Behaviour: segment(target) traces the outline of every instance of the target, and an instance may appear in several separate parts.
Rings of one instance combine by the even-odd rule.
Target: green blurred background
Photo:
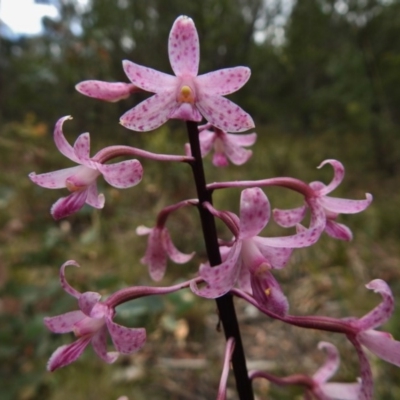
[[[144,98],[140,93],[113,105],[79,95],[73,85],[84,79],[126,81],[120,60],[127,59],[171,74],[167,51],[167,36],[175,18],[183,13],[192,17],[197,25],[201,47],[200,73],[231,66],[246,65],[252,69],[252,78],[240,92],[230,97],[254,116],[258,138],[253,157],[244,167],[213,168],[209,155],[205,160],[207,181],[263,178],[281,175],[328,182],[333,174],[328,166],[319,171],[314,168],[326,158],[337,158],[346,165],[346,179],[334,195],[360,200],[367,191],[374,195],[374,202],[367,211],[359,215],[340,217],[354,232],[353,243],[336,242],[325,235],[313,248],[296,251],[287,269],[275,273],[290,300],[292,313],[338,316],[362,316],[380,300],[363,287],[370,279],[383,278],[390,284],[395,295],[400,298],[399,242],[400,234],[399,191],[400,145],[399,132],[400,88],[400,1],[376,0],[300,0],[293,2],[275,0],[145,0],[92,0],[84,10],[73,0],[58,1],[61,19],[43,19],[44,34],[33,37],[0,37],[0,226],[0,396],[2,400],[65,399],[115,399],[124,393],[131,399],[215,399],[223,354],[223,334],[216,330],[217,320],[214,302],[194,298],[189,291],[131,302],[119,310],[119,321],[128,326],[146,326],[149,340],[144,349],[131,357],[120,357],[114,366],[103,365],[89,348],[75,364],[51,374],[44,369],[53,349],[74,339],[71,335],[52,335],[43,327],[42,318],[76,309],[76,301],[61,290],[58,280],[59,266],[68,259],[76,259],[83,268],[66,270],[69,281],[82,291],[91,290],[107,295],[127,285],[152,284],[141,261],[147,240],[134,234],[136,225],[153,226],[156,213],[165,206],[195,195],[189,166],[143,161],[145,176],[140,186],[121,192],[100,182],[107,203],[101,212],[87,208],[65,220],[54,222],[48,212],[52,203],[66,192],[46,190],[33,185],[26,176],[31,172],[43,173],[72,165],[56,150],[51,134],[57,118],[71,114],[75,119],[65,124],[66,135],[72,143],[81,132],[91,132],[92,154],[106,145],[127,144],[155,152],[182,154],[186,139],[183,122],[171,121],[153,133],[134,133],[118,125],[119,116]],[[337,335],[300,330],[264,318],[252,308],[237,302],[250,368],[263,368],[280,375],[299,372],[314,373],[324,358],[316,348],[319,339],[337,343],[345,361],[334,381],[353,381],[358,374],[357,359],[350,345]],[[186,252],[197,251],[195,259],[184,267],[170,264],[162,286],[192,277],[205,256],[196,210],[180,210],[167,223],[177,247]],[[377,399],[400,399],[400,370],[371,356]],[[265,382],[255,383],[258,399],[301,399],[301,391],[277,388]],[[300,198],[282,189],[267,189],[273,207],[287,208],[299,205]],[[238,211],[239,189],[215,192],[215,206]],[[398,308],[386,328],[400,340],[400,315]],[[271,223],[262,234],[277,235],[289,233]],[[229,232],[219,223],[220,236],[228,240]],[[236,399],[233,380],[227,398]]]

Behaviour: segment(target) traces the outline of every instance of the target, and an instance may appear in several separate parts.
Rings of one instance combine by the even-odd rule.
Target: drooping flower
[[[136,230],[137,235],[149,235],[145,256],[141,260],[142,263],[148,266],[150,276],[155,281],[160,281],[164,276],[167,264],[167,259],[170,258],[174,263],[182,264],[191,260],[195,253],[187,254],[181,252],[174,246],[169,233],[166,227],[158,227],[150,228],[143,226],[139,226]]]
[[[76,90],[82,94],[90,97],[110,102],[116,102],[120,100],[128,98],[132,94],[141,90],[134,85],[130,83],[120,82],[108,82],[96,80],[87,80],[79,83],[75,86]]]
[[[249,373],[250,379],[254,379],[260,377],[267,379],[275,384],[283,386],[294,385],[299,385],[305,387],[305,399],[309,400],[313,399],[322,400],[362,400],[360,397],[360,391],[363,384],[359,382],[349,383],[343,383],[327,382],[336,372],[339,366],[340,362],[339,354],[335,346],[326,342],[319,342],[318,349],[325,349],[327,353],[327,357],[325,363],[316,371],[312,377],[306,375],[300,374],[293,375],[281,378],[267,372],[261,371],[252,371]]]
[[[228,158],[234,165],[243,165],[252,155],[252,151],[244,149],[243,146],[252,146],[255,142],[257,137],[256,133],[246,134],[230,134],[218,128],[214,128],[211,131],[212,126],[210,123],[199,127],[199,138],[202,156],[205,157],[214,147],[213,164],[218,167],[223,167],[228,165]]]
[[[250,69],[243,66],[219,70],[198,76],[199,56],[199,41],[197,31],[192,19],[185,16],[180,16],[175,21],[170,32],[168,49],[171,66],[175,76],[170,75],[124,60],[123,65],[126,75],[136,87],[155,94],[124,114],[120,120],[121,124],[127,128],[137,131],[147,131],[155,129],[171,118],[200,122],[203,116],[214,126],[222,130],[232,132],[240,132],[255,127],[252,118],[237,105],[222,96],[230,94],[238,90],[246,83],[250,76]]]
[[[318,168],[328,164],[332,165],[334,172],[334,177],[330,183],[326,185],[321,182],[311,182],[309,186],[313,189],[316,200],[324,209],[326,218],[325,232],[332,237],[341,240],[352,240],[352,232],[346,225],[336,222],[337,217],[341,214],[351,214],[363,211],[372,203],[372,195],[367,192],[365,200],[352,200],[327,196],[327,194],[337,188],[342,181],[344,176],[344,167],[339,161],[330,159],[321,163]],[[290,227],[300,223],[305,216],[307,205],[289,210],[274,209],[273,214],[274,220],[280,225],[284,227]]]
[[[100,301],[101,296],[99,293],[91,292],[81,293],[69,285],[65,277],[65,267],[69,265],[79,266],[76,262],[71,260],[62,265],[60,271],[60,279],[61,285],[66,292],[77,299],[80,310],[70,312],[53,317],[46,317],[43,321],[49,330],[55,333],[62,333],[73,332],[78,339],[69,345],[64,345],[60,347],[53,353],[48,362],[47,369],[52,371],[65,366],[77,360],[83,352],[86,347],[91,343],[94,350],[101,359],[108,363],[113,363],[117,358],[119,353],[126,354],[131,354],[137,351],[145,344],[146,338],[146,332],[144,328],[128,328],[115,323],[113,319],[115,313],[114,309],[105,303]],[[107,352],[107,330],[110,335],[117,352]]]
[[[73,147],[68,143],[63,133],[62,128],[65,120],[72,118],[68,116],[60,119],[56,124],[54,132],[54,141],[59,151],[65,156],[76,163],[81,165],[52,172],[37,175],[33,172],[28,176],[32,181],[40,186],[51,189],[66,188],[72,193],[69,196],[61,198],[52,206],[51,211],[52,216],[56,219],[60,219],[70,215],[82,208],[85,203],[95,208],[101,209],[104,205],[105,199],[103,194],[98,194],[96,181],[101,174],[107,182],[114,187],[119,188],[126,188],[131,187],[137,184],[141,181],[143,173],[143,168],[138,160],[129,160],[111,164],[104,164],[95,160],[90,157],[90,138],[89,133],[84,133],[79,136]]]
[[[350,321],[350,325],[358,332],[354,335],[354,339],[362,345],[369,349],[373,353],[382,359],[399,367],[400,367],[400,342],[393,339],[391,333],[374,330],[375,328],[383,324],[389,319],[393,312],[394,308],[394,299],[391,291],[387,283],[380,279],[375,279],[365,286],[382,296],[382,302],[366,315],[362,318]]]
[[[312,210],[312,217],[309,229],[292,236],[271,238],[265,238],[257,236],[268,223],[270,215],[270,204],[264,192],[259,188],[253,188],[242,191],[240,205],[240,218],[229,212],[219,212],[209,206],[209,210],[229,225],[235,236],[235,241],[227,253],[224,252],[221,265],[211,267],[209,264],[201,264],[199,274],[207,284],[199,289],[195,282],[191,286],[192,290],[200,296],[210,298],[217,298],[228,292],[237,282],[244,290],[250,286],[258,302],[268,309],[279,315],[285,315],[288,310],[288,302],[278,283],[272,275],[271,269],[281,269],[286,265],[293,249],[311,245],[317,241],[324,227],[324,216],[322,208],[318,204],[310,203]]]

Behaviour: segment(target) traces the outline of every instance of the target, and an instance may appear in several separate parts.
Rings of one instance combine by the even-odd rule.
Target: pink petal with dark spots
[[[66,197],[60,198],[51,208],[51,214],[55,220],[64,218],[76,212],[82,208],[85,203],[87,196],[87,190],[82,190],[73,193]]]
[[[137,160],[129,160],[121,162],[112,164],[107,164],[99,165],[99,170],[103,175],[104,179],[111,185],[114,187],[123,189],[124,188],[128,188],[137,185],[141,181],[143,174],[143,169],[141,163]]]
[[[160,281],[163,277],[165,273],[167,262],[167,254],[162,241],[162,229],[155,227],[157,228],[153,228],[149,234],[145,256],[141,259],[141,263],[147,265],[151,278],[155,281]]]
[[[93,348],[96,353],[101,359],[107,363],[111,364],[111,363],[115,362],[118,357],[119,353],[117,352],[107,352],[107,327],[103,326],[97,333],[93,335],[91,343],[92,343]]]
[[[74,150],[75,154],[79,159],[81,164],[85,161],[89,160],[90,156],[90,134],[88,133],[82,133],[77,139],[74,144]]]
[[[351,214],[360,212],[365,210],[371,203],[373,199],[372,194],[366,193],[366,200],[354,200],[324,196],[319,199],[324,208],[332,212],[336,213],[340,213]]]
[[[300,207],[292,209],[287,210],[279,209],[273,209],[273,217],[276,223],[283,227],[291,227],[296,225],[302,221],[307,211],[307,207],[305,205]]]
[[[240,230],[239,239],[246,239],[257,235],[268,223],[270,214],[270,204],[267,197],[260,188],[251,188],[242,190],[240,202]]]
[[[394,310],[394,298],[392,293],[389,287],[386,282],[380,279],[375,279],[366,285],[367,288],[374,291],[382,296],[382,300],[380,304],[363,317],[359,319],[356,323],[357,327],[361,330],[373,329],[385,323],[389,319],[392,314]]]
[[[336,160],[330,159],[324,161],[317,167],[320,168],[327,164],[333,165],[332,166],[334,170],[334,176],[331,182],[327,185],[320,189],[318,195],[325,195],[329,193],[338,187],[342,181],[344,177],[344,172],[345,172],[343,164]]]
[[[139,65],[127,60],[123,60],[123,67],[126,74],[133,84],[142,89],[149,92],[156,93],[175,90],[179,82],[177,78],[171,75],[163,73],[153,69]]]
[[[54,131],[54,140],[57,147],[60,152],[65,156],[76,163],[80,164],[80,159],[76,156],[74,148],[68,143],[63,133],[63,123],[67,120],[72,118],[70,115],[65,117],[61,118],[57,121]]]
[[[146,341],[146,330],[143,328],[128,328],[117,324],[108,318],[106,321],[108,329],[115,347],[120,353],[125,354],[131,354],[141,349],[144,345]]]
[[[65,333],[73,331],[74,325],[78,322],[85,318],[85,314],[79,310],[68,312],[57,316],[51,317],[44,317],[44,323],[49,330],[54,333]]]
[[[216,298],[221,296],[228,292],[234,285],[238,277],[240,270],[237,263],[239,259],[242,245],[241,241],[235,243],[232,247],[225,261],[223,261],[220,265],[212,267],[206,264],[202,264],[200,267],[199,274],[207,284],[203,287],[199,289],[195,283],[191,286],[192,291],[199,296],[207,298]]]
[[[87,80],[76,84],[75,89],[83,95],[101,100],[112,102],[116,102],[123,99],[127,98],[133,93],[140,90],[134,85],[129,83],[119,82],[107,82],[95,80]]]
[[[202,93],[213,96],[217,95],[222,96],[230,94],[240,89],[248,80],[250,78],[251,72],[248,67],[239,66],[239,67],[228,68],[215,71],[201,75],[196,78],[196,83],[201,89]]]
[[[73,167],[51,172],[37,175],[33,172],[29,174],[29,177],[33,182],[42,187],[53,189],[66,188],[66,180],[71,176],[77,173],[82,166],[77,166]]]
[[[168,120],[168,117],[172,110],[176,108],[178,104],[176,101],[174,91],[164,92],[155,95],[145,100],[127,112],[121,117],[120,122],[126,128],[137,131],[148,131],[156,129]]]
[[[91,337],[82,337],[71,344],[62,346],[56,349],[50,358],[47,364],[47,369],[52,372],[57,369],[65,366],[77,360],[87,346],[91,342]]]
[[[319,383],[323,383],[327,381],[335,374],[339,367],[340,363],[340,358],[339,353],[337,349],[333,344],[326,342],[320,342],[318,345],[318,349],[324,349],[326,352],[326,358],[324,363],[313,375],[313,380]]]
[[[186,16],[180,16],[175,21],[171,29],[169,36],[168,49],[169,59],[173,70],[176,76],[180,77],[186,75],[194,77],[198,75],[199,57],[199,41],[197,31],[194,23],[192,19]]]
[[[206,119],[209,122],[216,127],[224,131],[235,132],[241,132],[249,129],[254,128],[254,122],[250,115],[248,114],[236,104],[225,98],[220,96],[212,96],[202,93],[197,102],[196,105],[199,110]]]

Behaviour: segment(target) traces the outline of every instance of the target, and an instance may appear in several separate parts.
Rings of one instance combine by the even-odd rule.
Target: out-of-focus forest
[[[97,291],[105,295],[128,285],[152,284],[141,261],[147,241],[135,234],[136,225],[154,226],[155,214],[165,206],[195,195],[188,166],[162,164],[142,160],[146,176],[139,186],[122,192],[102,183],[107,202],[103,211],[87,208],[67,219],[55,223],[48,212],[52,203],[66,194],[63,190],[50,191],[32,185],[27,176],[31,171],[41,173],[71,166],[55,147],[51,132],[59,117],[72,114],[73,120],[65,125],[66,136],[72,143],[80,133],[90,131],[93,154],[106,145],[127,144],[155,152],[183,154],[186,140],[183,123],[172,120],[155,132],[135,133],[117,125],[120,115],[146,97],[142,93],[113,104],[84,97],[74,90],[75,83],[88,79],[128,82],[120,63],[124,58],[171,74],[167,50],[167,36],[175,18],[183,13],[195,19],[201,47],[200,73],[238,65],[250,66],[253,75],[244,88],[230,97],[254,117],[258,138],[252,159],[245,165],[217,170],[205,158],[207,181],[265,178],[280,175],[329,182],[333,173],[327,166],[320,170],[314,169],[326,158],[337,158],[347,167],[345,180],[334,196],[361,199],[367,191],[374,195],[374,203],[363,214],[340,217],[355,233],[352,243],[336,242],[325,235],[315,247],[296,251],[289,265],[276,275],[289,299],[294,314],[318,314],[339,317],[364,315],[381,300],[363,287],[373,278],[386,279],[400,302],[400,192],[400,0],[300,0],[296,1],[262,0],[93,0],[84,8],[75,0],[60,0],[60,20],[43,19],[44,33],[36,37],[0,38],[0,379],[1,400],[115,399],[124,393],[131,400],[154,399],[215,399],[223,357],[223,335],[216,330],[217,318],[213,302],[195,298],[188,290],[164,297],[144,298],[120,307],[118,314],[122,324],[147,327],[147,346],[132,357],[120,357],[114,366],[104,365],[90,349],[73,365],[51,374],[45,371],[47,359],[57,347],[73,340],[72,335],[51,335],[42,324],[43,317],[75,310],[76,302],[59,287],[58,268],[67,259],[76,259],[83,268],[66,270],[69,281],[81,291]],[[325,333],[306,332],[269,320],[238,300],[237,304],[250,368],[264,368],[280,376],[301,372],[313,374],[324,358],[316,348],[319,339],[338,344],[344,363],[333,381],[354,381],[358,374],[357,356],[345,339]],[[184,210],[171,217],[168,225],[177,247],[188,253],[196,249],[198,257],[185,266],[170,265],[162,286],[193,276],[205,257],[196,210]],[[400,399],[400,370],[371,356],[377,399]],[[301,389],[277,388],[265,382],[255,382],[258,399],[301,399]],[[299,198],[279,189],[266,190],[273,207],[288,208],[299,204]],[[215,192],[215,206],[238,211],[239,190]],[[384,327],[400,340],[400,313],[397,306],[393,319]],[[271,222],[264,235],[288,234]],[[234,381],[230,381],[228,399],[235,399]],[[219,224],[221,236],[229,239],[229,233]]]

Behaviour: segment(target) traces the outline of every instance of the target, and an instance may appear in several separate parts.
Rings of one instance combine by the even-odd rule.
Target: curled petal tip
[[[375,279],[366,284],[366,288],[372,290],[376,293],[389,292],[391,292],[390,288],[386,282],[381,279]]]

